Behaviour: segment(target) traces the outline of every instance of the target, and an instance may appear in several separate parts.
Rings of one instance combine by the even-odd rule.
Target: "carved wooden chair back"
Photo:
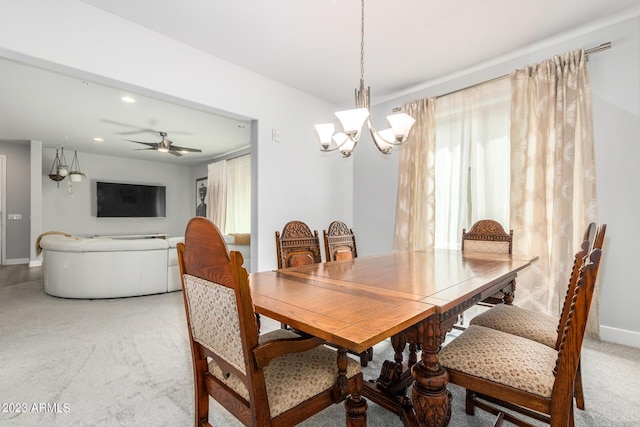
[[[318,263],[322,262],[321,256],[319,235],[317,229],[312,233],[310,229],[304,222],[298,221],[289,221],[283,228],[282,233],[276,230],[275,234],[278,269],[283,268]]]
[[[323,230],[325,250],[325,257],[326,261],[333,261],[347,259],[352,259],[357,257],[357,250],[355,236],[352,229],[349,229],[342,221],[333,221],[329,226],[327,230]]]
[[[560,334],[561,327],[565,324],[571,304],[571,298],[575,291],[575,287],[578,279],[580,269],[591,249],[596,248],[602,249],[602,244],[606,228],[606,224],[604,224],[596,230],[596,225],[592,221],[586,228],[582,238],[581,246],[575,256],[572,271],[563,304],[558,326],[558,336],[555,348],[558,349],[560,342]],[[595,239],[596,235],[603,235],[597,242]]]
[[[512,249],[513,229],[507,234],[503,227],[495,220],[484,219],[474,223],[468,232],[464,228],[462,232],[462,251],[490,253],[512,253]]]
[[[336,353],[322,345],[323,341],[317,338],[302,337],[290,331],[277,330],[259,337],[247,272],[242,266],[243,258],[240,252],[234,251],[228,254],[226,245],[217,227],[208,218],[196,217],[189,221],[185,233],[185,241],[177,245],[178,256],[193,364],[195,392],[195,426],[209,426],[209,396],[214,398],[245,425],[261,426],[294,425],[325,408],[342,400],[351,393],[354,400],[360,402],[360,409],[352,413],[366,418],[366,402],[362,413],[361,389],[362,377],[358,364],[343,354],[343,365],[339,371],[336,359]],[[342,388],[337,384],[340,376]]]
[[[561,326],[559,334],[558,357],[554,371],[555,378],[550,405],[551,409],[550,415],[554,425],[573,425],[573,401],[576,373],[580,365],[580,357],[583,340],[602,255],[602,249],[594,246],[584,261],[579,271],[579,275],[570,304],[566,318]],[[601,226],[598,230],[604,230],[605,226]]]
[[[573,426],[573,403],[575,380],[588,316],[602,255],[601,246],[606,226],[599,227],[592,247],[578,270],[578,276],[573,292],[569,297],[567,314],[559,328],[557,351],[540,343],[480,326],[472,325],[440,353],[440,360],[449,372],[450,381],[467,389],[466,409],[468,414],[473,414],[474,405],[500,416],[495,425],[500,425],[503,419],[518,425],[530,425],[486,402],[490,402],[556,426]],[[514,363],[511,357],[515,352],[520,354],[526,367],[539,366],[529,372],[524,372],[519,384],[512,383],[506,368]]]

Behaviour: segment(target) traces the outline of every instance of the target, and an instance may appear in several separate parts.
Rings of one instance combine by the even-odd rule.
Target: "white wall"
[[[60,64],[78,72],[103,77],[106,83],[142,88],[176,97],[256,120],[256,132],[252,145],[252,167],[255,173],[254,198],[252,202],[252,252],[252,272],[276,267],[274,232],[291,219],[305,220],[312,228],[323,229],[335,218],[352,223],[352,161],[320,153],[313,132],[313,125],[332,116],[335,106],[233,65],[75,0],[17,2],[9,0],[0,0],[0,56],[41,65]],[[281,140],[278,144],[270,141],[273,128],[280,130]]]
[[[82,170],[87,176],[81,183],[72,183],[73,195],[68,190],[68,178],[58,184],[47,177],[55,156],[55,149],[43,149],[42,179],[42,204],[45,211],[42,221],[43,231],[56,230],[82,236],[120,234],[164,233],[170,236],[183,236],[186,222],[193,216],[195,208],[194,191],[184,191],[193,188],[194,182],[191,178],[191,167],[157,162],[136,160],[77,152],[81,162]],[[166,218],[96,218],[96,181],[116,182],[136,184],[159,185],[166,187]],[[73,153],[65,153],[65,157],[69,157]]]
[[[640,176],[637,160],[640,156],[640,122],[639,118],[640,98],[640,20],[637,16],[604,23],[556,39],[543,42],[508,57],[500,58],[438,81],[424,84],[422,89],[412,91],[401,97],[376,106],[372,112],[376,121],[382,121],[391,109],[405,102],[430,96],[436,96],[496,77],[507,74],[512,70],[573,49],[593,47],[608,41],[612,42],[612,49],[591,56],[588,63],[593,97],[599,210],[599,222],[608,223],[603,265],[600,271],[600,319],[602,339],[640,347],[640,324],[638,320],[636,302],[640,300],[640,289],[633,259],[638,237],[637,215],[640,210],[637,186]],[[381,236],[361,251],[362,255],[391,251],[397,189],[397,152],[392,162],[384,162],[377,159],[373,150],[361,150],[369,143],[361,141],[354,165],[354,226],[358,231],[360,241],[367,236]]]

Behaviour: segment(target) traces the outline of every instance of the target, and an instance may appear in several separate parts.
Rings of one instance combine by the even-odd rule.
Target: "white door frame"
[[[6,155],[0,155],[0,238],[1,242],[0,251],[0,265],[6,265],[6,220],[7,216],[6,211]]]

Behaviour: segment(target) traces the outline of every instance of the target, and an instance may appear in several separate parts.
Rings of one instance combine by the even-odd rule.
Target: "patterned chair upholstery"
[[[475,406],[498,415],[497,426],[503,419],[518,425],[529,425],[501,409],[505,407],[554,426],[573,426],[573,397],[575,381],[586,324],[601,258],[601,249],[593,248],[581,267],[574,292],[571,296],[566,318],[559,329],[558,338],[559,345],[557,349],[519,336],[477,325],[471,325],[459,336],[441,350],[439,354],[440,364],[447,369],[451,382],[467,389],[466,413],[473,416]]]
[[[205,218],[195,217],[188,223],[184,241],[177,246],[182,279],[184,300],[194,368],[196,426],[209,426],[209,396],[213,397],[245,425],[294,425],[325,408],[347,398],[347,423],[366,421],[366,403],[361,396],[362,378],[359,364],[347,356],[345,351],[337,352],[325,347],[320,339],[297,334],[288,330],[278,330],[259,336],[247,272],[242,266],[243,258],[239,252],[228,253],[223,239],[215,225]]]
[[[596,224],[592,223],[587,226],[583,236],[583,241],[574,258],[574,262],[560,318],[555,317],[542,313],[514,306],[504,305],[497,305],[489,310],[471,319],[470,324],[497,330],[538,342],[557,350],[560,344],[558,333],[560,326],[566,319],[578,277],[579,271],[591,247],[601,249],[606,231],[606,225],[602,225],[596,232]],[[576,404],[580,410],[585,408],[580,365],[578,365],[575,394]]]

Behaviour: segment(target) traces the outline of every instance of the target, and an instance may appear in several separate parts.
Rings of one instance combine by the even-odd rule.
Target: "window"
[[[436,106],[435,181],[435,248],[460,248],[462,228],[469,228],[475,221],[486,218],[494,219],[508,229],[509,221],[510,152],[509,146],[511,89],[508,76],[468,89],[438,98]]]

